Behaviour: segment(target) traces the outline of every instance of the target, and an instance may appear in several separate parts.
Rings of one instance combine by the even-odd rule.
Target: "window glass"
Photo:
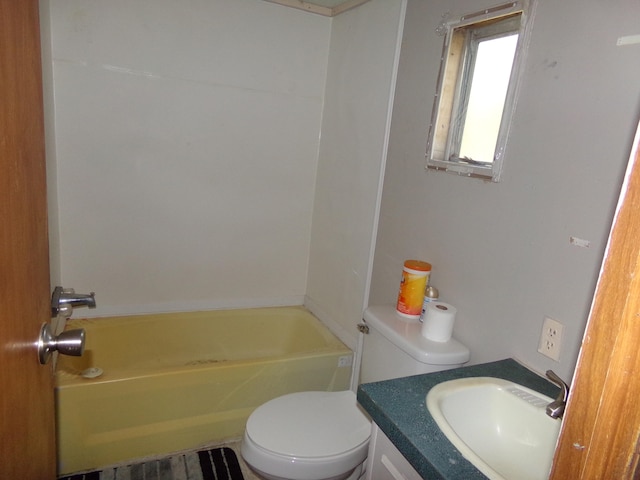
[[[471,79],[471,86],[466,106],[463,110],[464,117],[461,128],[462,132],[458,156],[492,164],[494,159],[495,149],[504,108],[518,35],[514,34],[504,37],[487,39],[479,42]]]

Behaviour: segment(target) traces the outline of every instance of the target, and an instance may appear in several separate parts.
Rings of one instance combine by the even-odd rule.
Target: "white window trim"
[[[437,89],[434,99],[426,152],[427,163],[425,168],[431,170],[441,170],[449,173],[498,182],[500,182],[508,139],[522,79],[530,37],[530,25],[533,14],[534,0],[520,0],[495,6],[476,12],[464,15],[457,21],[452,21],[438,27],[437,31],[441,31],[445,27],[446,31],[437,83]],[[459,163],[444,159],[432,158],[434,129],[437,119],[440,96],[446,63],[445,62],[453,30],[459,28],[492,19],[510,15],[520,12],[521,18],[518,41],[512,69],[510,86],[505,101],[505,108],[496,144],[496,149],[493,163],[489,165],[480,165],[472,163]]]

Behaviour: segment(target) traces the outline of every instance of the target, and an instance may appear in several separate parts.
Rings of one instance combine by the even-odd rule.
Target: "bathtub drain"
[[[103,370],[99,368],[95,367],[91,367],[86,369],[82,371],[81,376],[84,378],[90,379],[98,377],[102,375],[103,374]]]

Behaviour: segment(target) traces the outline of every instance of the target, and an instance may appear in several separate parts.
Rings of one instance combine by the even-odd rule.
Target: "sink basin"
[[[471,377],[440,383],[430,390],[426,398],[427,407],[438,426],[460,453],[491,480],[546,480],[549,474],[560,428],[561,422],[546,415],[545,408],[553,399],[513,382],[491,377]]]

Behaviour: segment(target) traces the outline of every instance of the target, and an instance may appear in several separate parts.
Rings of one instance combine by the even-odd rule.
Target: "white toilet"
[[[367,454],[371,427],[370,420],[359,408],[353,391],[335,392],[302,392],[281,396],[258,407],[249,417],[241,447],[241,454],[248,465],[260,476],[268,480],[355,480],[361,478]],[[458,367],[469,361],[469,350],[455,339],[442,343],[430,341],[421,335],[421,324],[417,321],[408,320],[398,315],[394,306],[373,306],[364,311],[364,319],[370,330],[364,339],[360,380],[364,383],[444,370]]]

